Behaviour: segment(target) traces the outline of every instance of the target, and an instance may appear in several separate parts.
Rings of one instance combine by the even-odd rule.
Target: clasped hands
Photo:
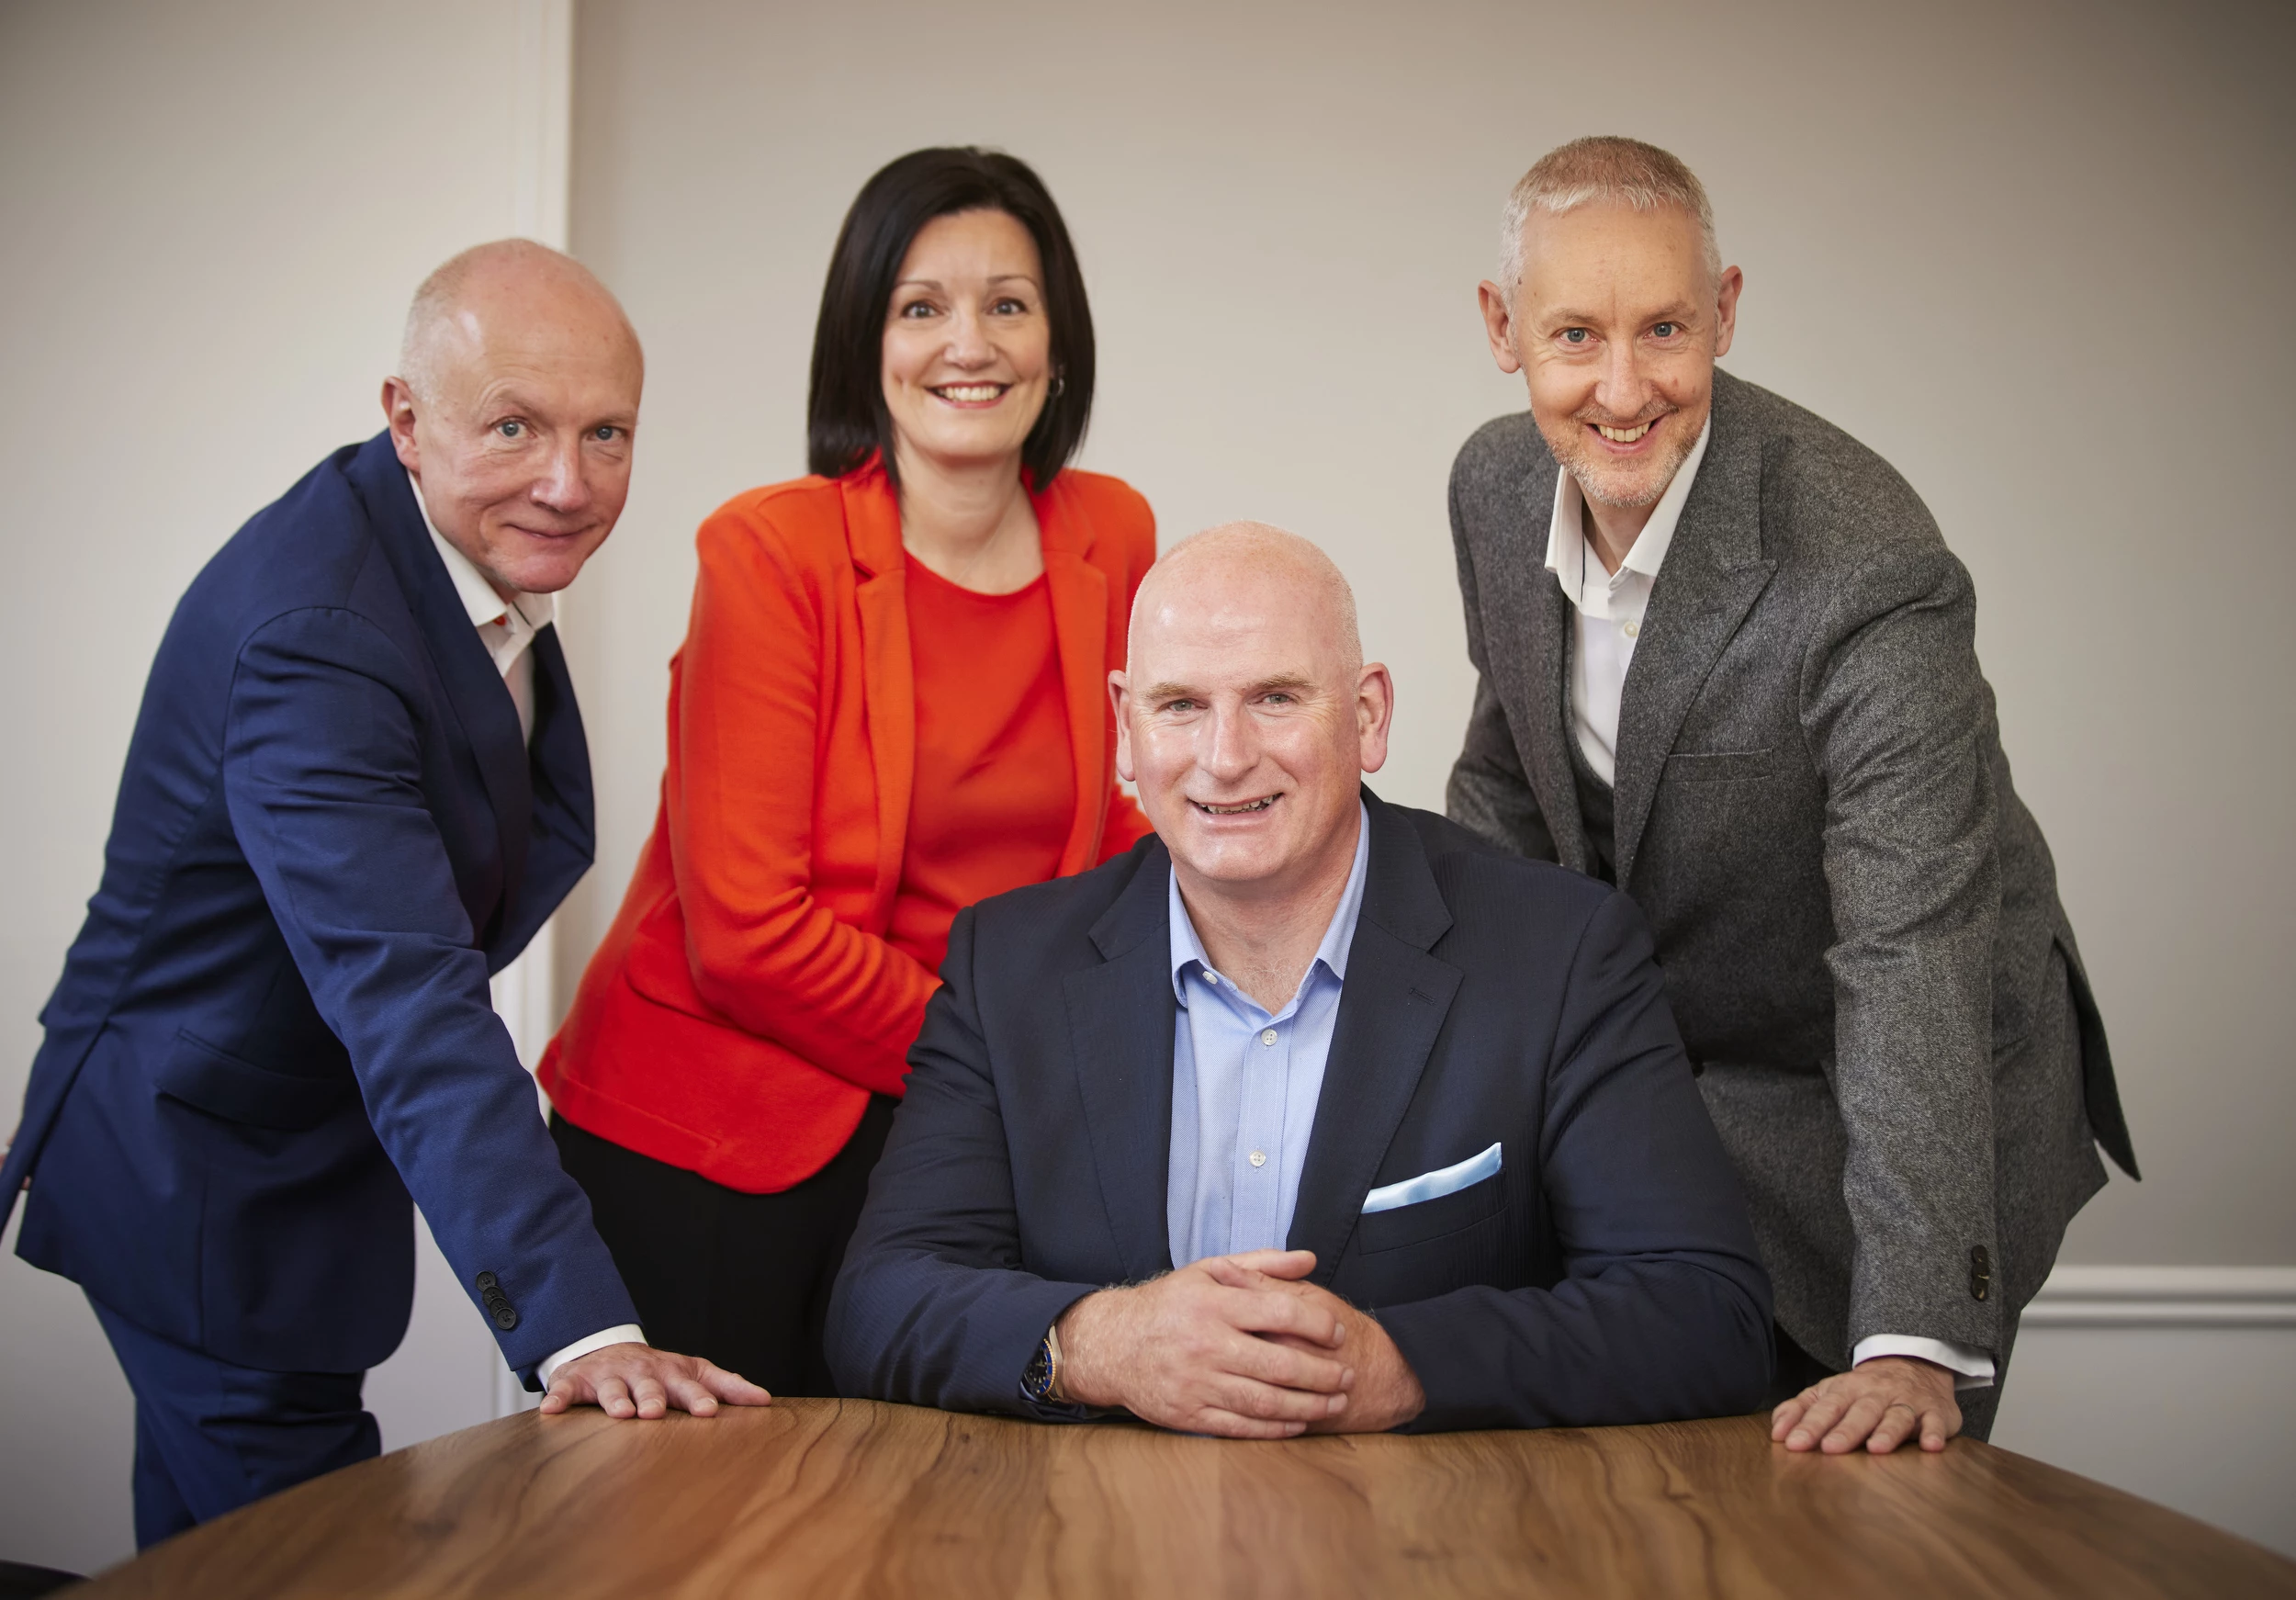
[[[1377,1321],[1307,1279],[1316,1264],[1312,1252],[1263,1250],[1207,1258],[1139,1285],[1098,1291],[1073,1304],[1056,1324],[1063,1357],[1058,1395],[1070,1403],[1126,1409],[1145,1421],[1178,1431],[1246,1438],[1285,1438],[1307,1432],[1379,1432],[1409,1421],[1424,1408],[1424,1393],[1412,1369]]]

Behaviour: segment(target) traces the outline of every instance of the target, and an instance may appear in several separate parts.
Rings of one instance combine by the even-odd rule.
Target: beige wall
[[[1443,501],[1450,454],[1479,421],[1524,402],[1484,354],[1473,305],[1506,187],[1537,153],[1582,131],[1630,131],[1677,150],[1712,188],[1726,255],[1748,274],[1733,371],[1813,407],[1882,451],[1923,493],[1978,582],[1981,646],[2021,791],[2047,830],[2114,1040],[2146,1184],[2114,1183],[2075,1226],[2068,1259],[2296,1263],[2296,1177],[2282,1151],[2296,1111],[2287,1001],[2296,935],[2296,850],[2286,818],[2296,779],[2296,636],[2280,614],[2296,585],[2296,535],[2285,487],[2296,324],[2286,313],[2296,213],[2290,100],[2276,77],[2296,40],[2283,6],[1656,4],[1611,12],[1547,3],[1007,5],[992,18],[908,0],[767,8],[725,0],[587,0],[578,68],[574,244],[623,293],[650,347],[646,435],[630,512],[578,603],[577,669],[598,755],[603,852],[565,941],[579,955],[604,925],[654,813],[666,660],[682,633],[697,519],[737,489],[801,472],[805,367],[822,272],[842,208],[881,162],[925,142],[988,141],[1036,163],[1067,211],[1094,293],[1105,376],[1086,464],[1129,477],[1155,504],[1167,539],[1221,518],[1267,516],[1323,541],[1358,586],[1367,647],[1396,668],[1402,718],[1383,794],[1436,806],[1469,693]]]
[[[0,9],[0,533],[9,570],[0,609],[0,743],[12,770],[0,793],[0,1137],[14,1125],[42,1006],[97,876],[114,789],[148,666],[176,596],[230,532],[337,445],[374,433],[407,299],[423,273],[456,249],[512,230],[515,3],[412,0],[377,9],[231,0],[190,8],[92,0],[17,0]],[[17,1261],[9,1227],[0,1284],[0,1558],[87,1570],[129,1553],[129,1396],[93,1318],[73,1286]],[[391,1443],[490,1415],[491,1341],[426,1245],[416,1328],[367,1391]]]

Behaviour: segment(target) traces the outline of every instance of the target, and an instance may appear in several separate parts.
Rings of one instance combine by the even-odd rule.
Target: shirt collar
[[[1367,809],[1358,801],[1358,836],[1349,877],[1310,968],[1320,963],[1343,983],[1353,936],[1358,919],[1367,877],[1369,826]],[[1171,974],[1176,994],[1183,1008],[1187,1003],[1185,983],[1186,970],[1191,962],[1208,972],[1213,970],[1186,908],[1174,867],[1168,880]]]
[[[471,560],[441,535],[431,518],[418,481],[409,473],[409,481],[425,526],[474,627],[510,623],[509,610],[514,607],[521,619],[536,632],[555,621],[555,595],[515,592],[508,604]]]
[[[1629,571],[1655,580],[1670,546],[1711,436],[1711,412],[1705,426],[1622,563],[1619,572],[1605,579],[1615,589]],[[1585,580],[1586,544],[1581,524],[1582,490],[1569,469],[1561,467],[1558,472],[1545,565],[1574,603]]]

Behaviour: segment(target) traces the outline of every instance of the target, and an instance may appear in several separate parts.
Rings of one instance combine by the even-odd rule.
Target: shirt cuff
[[[1952,1342],[1916,1336],[1882,1334],[1871,1335],[1859,1341],[1852,1354],[1852,1368],[1880,1356],[1917,1357],[1954,1372],[1956,1392],[1992,1387],[1997,1378],[1993,1358],[1978,1348]]]
[[[594,1334],[559,1349],[538,1364],[535,1370],[542,1386],[546,1390],[556,1369],[563,1364],[607,1346],[623,1342],[646,1343],[643,1330],[636,1324],[620,1324]],[[1987,1369],[1989,1382],[1990,1366]]]

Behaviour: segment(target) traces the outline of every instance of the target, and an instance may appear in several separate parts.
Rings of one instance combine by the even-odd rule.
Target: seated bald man
[[[1748,1412],[1761,1403],[1772,1363],[1771,1296],[1736,1178],[1696,1092],[1641,919],[1629,900],[1593,880],[1491,850],[1438,815],[1384,805],[1361,782],[1385,761],[1394,700],[1388,670],[1363,662],[1351,593],[1334,564],[1297,535],[1247,524],[1199,535],[1154,567],[1136,597],[1126,670],[1111,674],[1120,772],[1134,782],[1156,835],[1097,871],[988,899],[958,918],[891,1135],[831,1303],[827,1351],[847,1393],[1055,1421],[1122,1411],[1172,1429],[1256,1438],[1329,1431],[1618,1424]]]
[[[581,1191],[564,1173],[488,987],[591,863],[593,832],[588,748],[553,623],[553,599],[612,531],[626,496],[642,378],[639,344],[611,294],[574,261],[514,240],[475,249],[441,266],[414,298],[398,375],[383,383],[384,432],[332,454],[231,537],[193,581],[159,647],[121,781],[101,883],[48,1008],[20,1127],[0,1175],[0,1215],[30,1179],[19,1255],[82,1284],[136,1394],[135,1526],[142,1545],[378,1450],[361,1380],[400,1343],[411,1313],[414,1257],[411,1195],[512,1366],[557,1409],[590,1400],[624,1417],[768,1398],[730,1373],[649,1348]]]

